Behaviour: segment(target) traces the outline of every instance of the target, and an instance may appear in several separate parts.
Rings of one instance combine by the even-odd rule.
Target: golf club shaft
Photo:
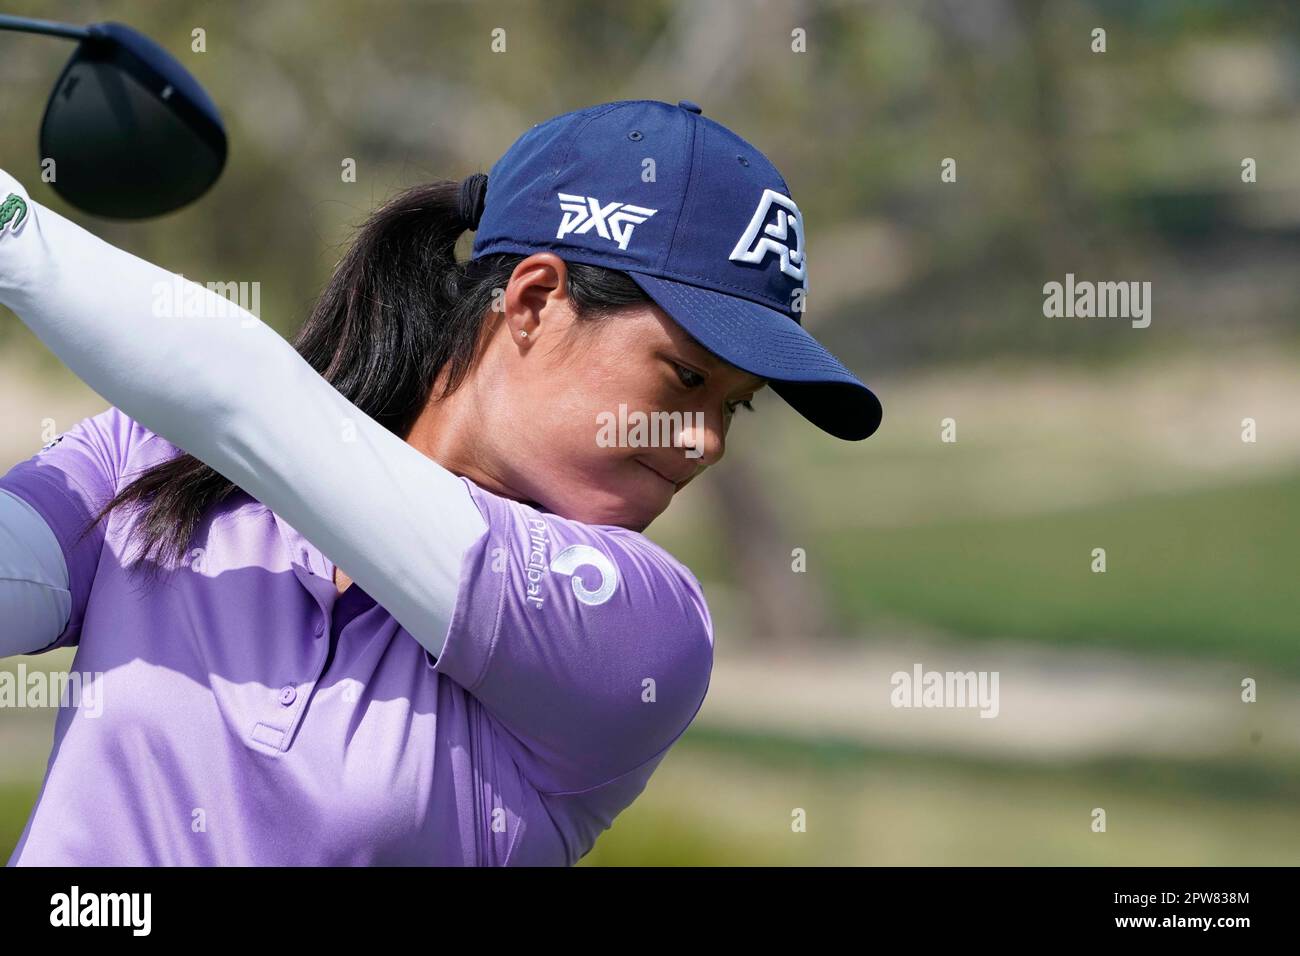
[[[89,36],[89,32],[86,28],[55,22],[0,14],[0,30],[8,30],[33,33],[54,36],[71,39],[80,40]]]

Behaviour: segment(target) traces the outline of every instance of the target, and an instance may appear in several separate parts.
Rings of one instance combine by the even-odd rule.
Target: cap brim
[[[772,390],[806,419],[833,436],[846,440],[862,440],[873,434],[881,424],[882,408],[877,396],[799,324],[785,314],[753,301],[630,270],[629,274],[652,299],[707,350],[740,369],[769,380]]]

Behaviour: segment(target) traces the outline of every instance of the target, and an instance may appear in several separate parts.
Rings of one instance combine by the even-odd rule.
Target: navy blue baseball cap
[[[675,105],[653,100],[622,100],[576,110],[537,124],[521,136],[491,168],[470,259],[501,253],[552,251],[564,259],[626,271],[667,314],[710,352],[738,368],[768,380],[769,387],[809,421],[838,438],[860,441],[876,431],[883,415],[878,397],[800,325],[809,286],[804,221],[781,174],[758,149],[684,100]]]

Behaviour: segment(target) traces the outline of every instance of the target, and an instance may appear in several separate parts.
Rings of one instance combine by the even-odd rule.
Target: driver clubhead
[[[220,176],[227,154],[227,139],[220,116],[206,92],[175,58],[148,37],[120,23],[92,24],[58,78],[45,111],[40,132],[41,161],[54,160],[52,188],[69,203],[85,212],[112,219],[144,219],[176,210],[202,196]]]

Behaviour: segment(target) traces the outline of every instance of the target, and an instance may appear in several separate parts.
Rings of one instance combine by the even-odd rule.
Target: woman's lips
[[[693,473],[679,480],[675,480],[665,475],[657,469],[640,459],[635,459],[641,464],[654,473],[664,481],[673,486],[674,493],[679,490],[694,477]]]

